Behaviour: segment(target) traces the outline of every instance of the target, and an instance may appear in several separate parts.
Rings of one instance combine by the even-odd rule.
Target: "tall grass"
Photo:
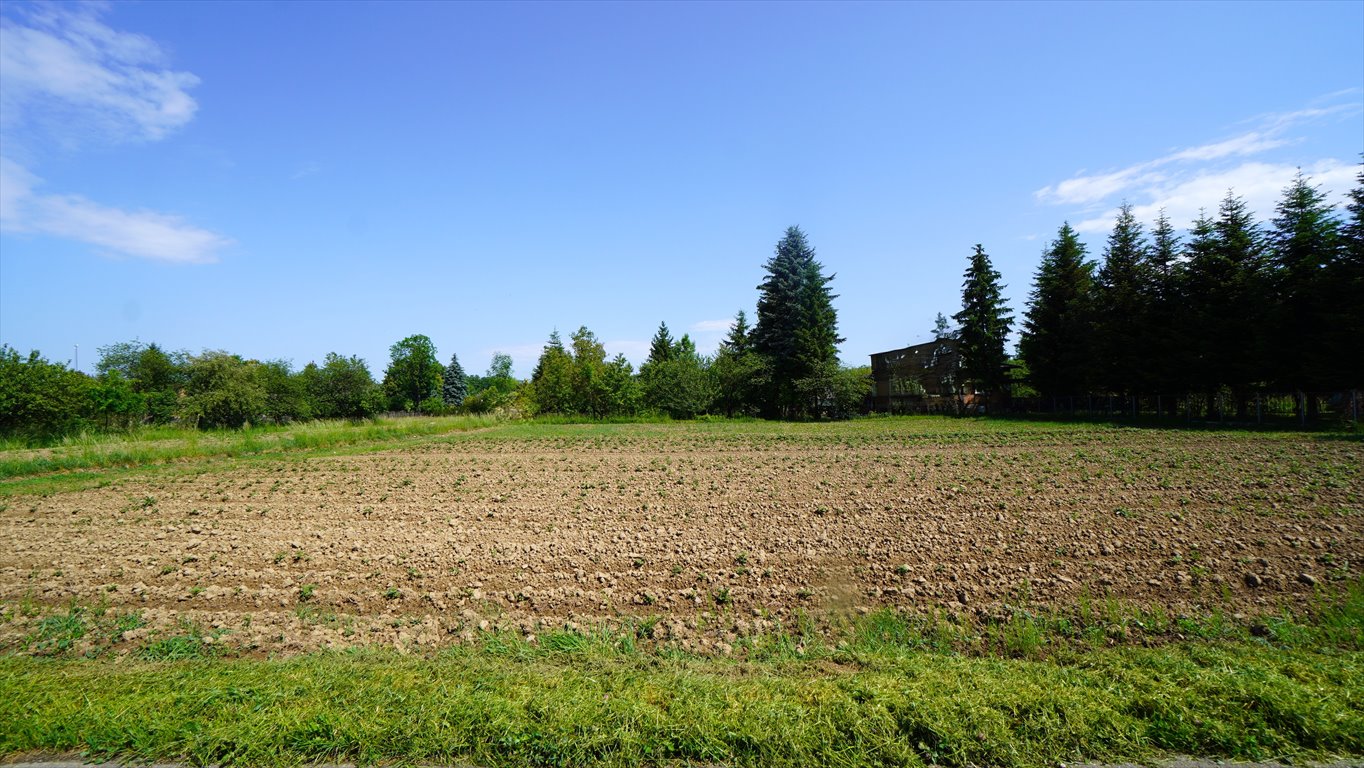
[[[371,443],[380,444],[406,439],[441,435],[489,427],[501,421],[497,416],[449,416],[433,417],[380,418],[370,421],[315,421],[297,425],[253,427],[239,430],[200,431],[165,427],[140,429],[124,434],[84,435],[65,439],[58,444],[44,449],[6,449],[0,452],[0,480],[41,474],[79,470],[147,466],[201,458],[225,458],[303,450],[316,450]]]
[[[313,655],[286,660],[76,661],[0,657],[0,757],[32,751],[81,751],[86,759],[207,764],[287,765],[320,762],[605,766],[684,764],[783,766],[985,765],[1031,767],[1083,760],[1142,760],[1163,752],[1252,759],[1364,754],[1364,658],[1357,653],[1333,655],[1246,645],[1116,649],[1090,652],[1068,662],[966,657],[942,653],[881,653],[864,648],[857,662],[793,661],[758,663],[643,652],[628,644],[556,635],[533,647],[516,638],[488,637],[482,643],[425,658],[371,650]]]
[[[418,656],[365,647],[278,660],[223,657],[229,647],[189,624],[118,656],[121,633],[141,625],[138,615],[104,617],[75,605],[38,622],[29,650],[34,656],[0,655],[0,758],[35,751],[79,751],[88,760],[264,765],[311,763],[622,766],[699,764],[737,766],[1046,766],[1079,761],[1145,761],[1166,753],[1255,760],[1364,755],[1364,588],[1359,583],[1318,607],[1313,618],[1284,616],[1269,635],[1222,631],[1216,619],[1193,620],[1192,639],[1157,646],[1090,647],[1057,616],[1018,614],[994,629],[940,616],[910,616],[886,610],[851,619],[842,637],[823,638],[797,616],[791,627],[741,641],[742,658],[703,656],[649,643],[649,620],[614,629],[547,630],[534,640],[517,634],[483,633],[471,644]],[[1158,624],[1160,619],[1114,603],[1075,624]],[[76,661],[74,643],[92,635],[107,638]]]

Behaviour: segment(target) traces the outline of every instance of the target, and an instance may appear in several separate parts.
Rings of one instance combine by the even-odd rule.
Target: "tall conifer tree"
[[[1095,322],[1096,360],[1100,384],[1111,392],[1133,394],[1145,387],[1148,361],[1142,344],[1149,330],[1148,284],[1146,246],[1141,225],[1136,220],[1130,204],[1123,203],[1105,249],[1104,262],[1098,273]]]
[[[1036,275],[1025,318],[1020,343],[1020,353],[1028,368],[1032,385],[1045,397],[1060,397],[1086,394],[1091,382],[1091,359],[1093,280],[1094,263],[1085,259],[1086,250],[1075,231],[1066,222],[1044,255]]]
[[[962,373],[987,393],[999,392],[1005,384],[1007,357],[1004,346],[1013,319],[1002,296],[1001,274],[994,269],[981,244],[977,244],[964,277],[961,311],[952,317],[960,325],[956,335],[961,357]]]
[[[665,321],[661,323],[651,342],[650,352],[645,365],[671,360],[675,342]]]
[[[467,381],[465,373],[457,358],[457,354],[452,354],[450,362],[445,369],[442,384],[442,399],[446,406],[457,407],[462,404],[467,394]]]
[[[1327,268],[1327,281],[1330,288],[1328,303],[1331,308],[1323,330],[1335,361],[1331,375],[1332,384],[1338,388],[1364,388],[1364,355],[1358,354],[1357,348],[1361,332],[1364,327],[1364,292],[1364,168],[1356,177],[1356,186],[1351,190],[1335,256]]]
[[[1270,356],[1273,379],[1279,386],[1294,390],[1310,391],[1328,385],[1333,354],[1321,332],[1330,310],[1326,269],[1334,259],[1338,248],[1339,224],[1322,191],[1314,186],[1299,172],[1279,203],[1269,238],[1271,245],[1269,283],[1271,293]]]
[[[1147,310],[1147,323],[1140,347],[1148,375],[1148,381],[1156,394],[1165,395],[1160,404],[1168,406],[1168,413],[1173,415],[1177,406],[1177,396],[1188,389],[1188,347],[1181,333],[1179,317],[1183,303],[1180,299],[1182,273],[1179,239],[1166,213],[1162,208],[1153,227],[1151,245],[1147,252],[1145,299]]]
[[[828,285],[834,276],[825,276],[812,248],[801,230],[793,225],[777,244],[773,257],[765,265],[768,274],[761,285],[753,338],[753,348],[764,360],[767,374],[761,409],[768,416],[793,416],[811,412],[817,404],[805,402],[797,384],[803,380],[827,374],[830,366],[837,367],[837,346],[842,340],[837,334],[837,319]]]

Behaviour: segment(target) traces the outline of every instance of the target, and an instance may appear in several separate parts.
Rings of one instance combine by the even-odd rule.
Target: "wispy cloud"
[[[178,217],[150,211],[128,211],[96,203],[78,195],[41,194],[34,190],[42,181],[14,162],[0,157],[0,227],[9,232],[52,235],[93,245],[115,254],[170,263],[209,263],[217,260],[216,252],[230,244],[230,240],[213,232],[188,224]]]
[[[691,324],[689,331],[696,333],[704,333],[727,332],[733,325],[734,321],[731,317],[726,319],[710,320],[704,320]]]
[[[1248,208],[1263,219],[1268,217],[1299,170],[1311,178],[1311,183],[1329,191],[1331,203],[1343,203],[1347,192],[1353,185],[1358,168],[1350,163],[1329,159],[1306,166],[1257,162],[1243,163],[1225,170],[1201,172],[1149,190],[1149,202],[1133,205],[1133,214],[1140,221],[1153,221],[1163,209],[1175,226],[1182,226],[1196,220],[1201,209],[1207,209],[1211,216],[1229,190],[1245,200]],[[1118,213],[1116,207],[1074,224],[1076,231],[1103,233],[1111,230]]]
[[[44,4],[9,6],[0,18],[0,137],[10,157],[0,159],[0,228],[7,232],[47,235],[90,244],[112,254],[170,263],[204,263],[216,261],[218,252],[231,240],[165,212],[110,207],[77,194],[38,191],[42,180],[13,157],[24,157],[29,164],[51,149],[54,141],[68,152],[84,145],[158,140],[191,121],[198,105],[187,91],[200,81],[193,74],[165,68],[162,49],[148,37],[112,29],[101,20],[105,4]]]
[[[75,5],[44,4],[21,7],[25,10],[0,19],[0,101],[6,126],[32,124],[70,139],[95,137],[115,141],[133,138],[159,139],[190,121],[198,106],[187,91],[200,81],[195,75],[162,67],[164,56],[158,45],[145,36],[114,30],[99,20],[104,6],[95,4]]]
[[[1037,190],[1033,196],[1043,204],[1075,206],[1090,214],[1075,227],[1081,231],[1102,231],[1111,227],[1120,198],[1133,202],[1135,215],[1149,221],[1163,208],[1176,224],[1195,218],[1200,207],[1215,206],[1230,188],[1246,199],[1252,210],[1262,213],[1272,210],[1275,199],[1297,170],[1297,164],[1273,163],[1249,159],[1300,140],[1292,130],[1317,119],[1357,114],[1361,107],[1353,102],[1256,117],[1254,128],[1218,141],[1175,150],[1157,158],[1110,171],[1080,174]],[[1323,159],[1302,168],[1313,178],[1313,182],[1339,194],[1350,187],[1351,165],[1339,159]],[[1352,91],[1331,95],[1331,99],[1358,94]]]
[[[290,180],[298,180],[316,174],[322,170],[321,164],[316,162],[309,162],[302,166],[290,176]]]

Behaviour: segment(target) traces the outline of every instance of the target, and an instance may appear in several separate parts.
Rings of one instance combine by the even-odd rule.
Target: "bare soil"
[[[1308,610],[1316,594],[1356,579],[1364,562],[1364,445],[1312,436],[1059,429],[917,433],[914,421],[841,427],[708,429],[703,425],[636,425],[614,429],[568,426],[505,434],[495,431],[371,454],[208,463],[201,473],[180,467],[82,491],[6,499],[0,516],[0,647],[23,648],[39,617],[69,603],[140,613],[149,623],[124,641],[161,637],[192,622],[238,650],[286,654],[362,643],[421,649],[468,641],[480,630],[505,629],[532,637],[552,628],[593,629],[649,619],[654,638],[694,650],[727,653],[739,637],[794,624],[799,611],[819,623],[881,607],[993,615],[1019,603],[1065,611],[1114,599],[1188,616],[1214,611],[1250,615]]]

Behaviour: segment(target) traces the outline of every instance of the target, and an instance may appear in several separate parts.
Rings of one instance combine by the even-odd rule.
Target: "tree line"
[[[955,340],[963,388],[1007,397],[1035,393],[1042,405],[1096,393],[1135,397],[1166,395],[1165,408],[1175,409],[1178,397],[1199,393],[1210,411],[1225,399],[1243,419],[1256,392],[1333,392],[1359,386],[1364,377],[1364,171],[1343,213],[1328,206],[1326,194],[1300,173],[1285,191],[1270,222],[1256,223],[1242,198],[1229,191],[1214,215],[1201,214],[1182,240],[1163,211],[1148,234],[1127,203],[1121,207],[1099,263],[1067,222],[1045,250],[1030,290],[1014,357],[1006,349],[1013,322],[1000,278],[981,244],[969,256],[955,328],[940,314],[935,334]],[[684,419],[706,414],[775,418],[842,417],[862,409],[870,390],[870,368],[842,366],[831,282],[803,231],[790,227],[765,265],[753,325],[741,309],[715,355],[701,355],[688,334],[676,339],[662,322],[638,371],[621,355],[608,359],[597,336],[582,326],[565,341],[552,331],[529,380],[515,379],[508,355],[496,353],[484,375],[466,374],[455,354],[442,366],[430,337],[415,334],[393,344],[383,378],[376,380],[363,360],[334,353],[297,371],[283,360],[258,361],[215,350],[193,355],[135,341],[102,347],[94,377],[0,345],[0,436],[41,441],[90,429],[121,429],[147,423],[226,428],[324,418],[363,419],[381,412],[561,414],[600,418],[656,413]]]
[[[388,410],[432,414],[513,411],[522,414],[560,414],[601,418],[655,413],[686,419],[707,413],[791,418],[848,415],[861,407],[869,386],[868,369],[839,366],[837,323],[829,281],[802,231],[792,226],[779,241],[759,291],[757,322],[751,328],[743,310],[715,355],[701,355],[687,334],[675,340],[665,322],[658,327],[648,358],[637,372],[621,354],[607,360],[603,345],[586,326],[573,333],[567,344],[553,331],[528,381],[514,378],[511,357],[497,352],[484,375],[467,374],[455,354],[442,366],[434,342],[426,335],[409,336],[391,346],[389,364],[377,381],[362,358],[333,353],[296,371],[286,360],[253,360],[223,351],[205,351],[197,355],[135,341],[101,347],[94,377],[31,353],[25,357],[7,346],[0,347],[0,435],[37,442],[89,430],[109,430],[170,423],[202,428],[237,428],[252,424],[280,424],[313,419],[364,419]]]
[[[1349,390],[1364,382],[1364,177],[1362,170],[1342,212],[1327,204],[1327,194],[1300,172],[1283,192],[1269,223],[1256,222],[1243,199],[1230,190],[1213,216],[1203,211],[1182,240],[1162,210],[1148,235],[1129,204],[1121,205],[1099,261],[1093,260],[1075,230],[1065,222],[1044,252],[1029,293],[1015,357],[1008,357],[1005,345],[1014,320],[1002,295],[1000,276],[979,244],[968,263],[956,328],[939,313],[935,336],[956,342],[963,387],[1004,400],[1024,395],[1043,411],[1095,394],[1153,400],[1170,415],[1194,394],[1210,419],[1227,415],[1218,411],[1227,402],[1238,419],[1246,420],[1253,396],[1269,392],[1311,394]],[[1307,417],[1315,416],[1317,397],[1302,397]]]
[[[1327,195],[1300,172],[1284,191],[1270,222],[1256,222],[1243,199],[1229,191],[1214,215],[1202,212],[1183,241],[1162,211],[1148,235],[1128,204],[1121,207],[1099,262],[1090,259],[1072,227],[1064,223],[1044,254],[1032,285],[1018,349],[1028,382],[1040,396],[1044,407],[1063,398],[1102,393],[1136,398],[1166,395],[1164,406],[1172,411],[1179,396],[1201,395],[1208,417],[1218,416],[1219,400],[1229,403],[1238,418],[1246,419],[1254,395],[1265,392],[1316,393],[1348,390],[1364,383],[1364,182],[1363,171],[1343,213],[1327,205]],[[1318,401],[1306,398],[1309,409]]]

